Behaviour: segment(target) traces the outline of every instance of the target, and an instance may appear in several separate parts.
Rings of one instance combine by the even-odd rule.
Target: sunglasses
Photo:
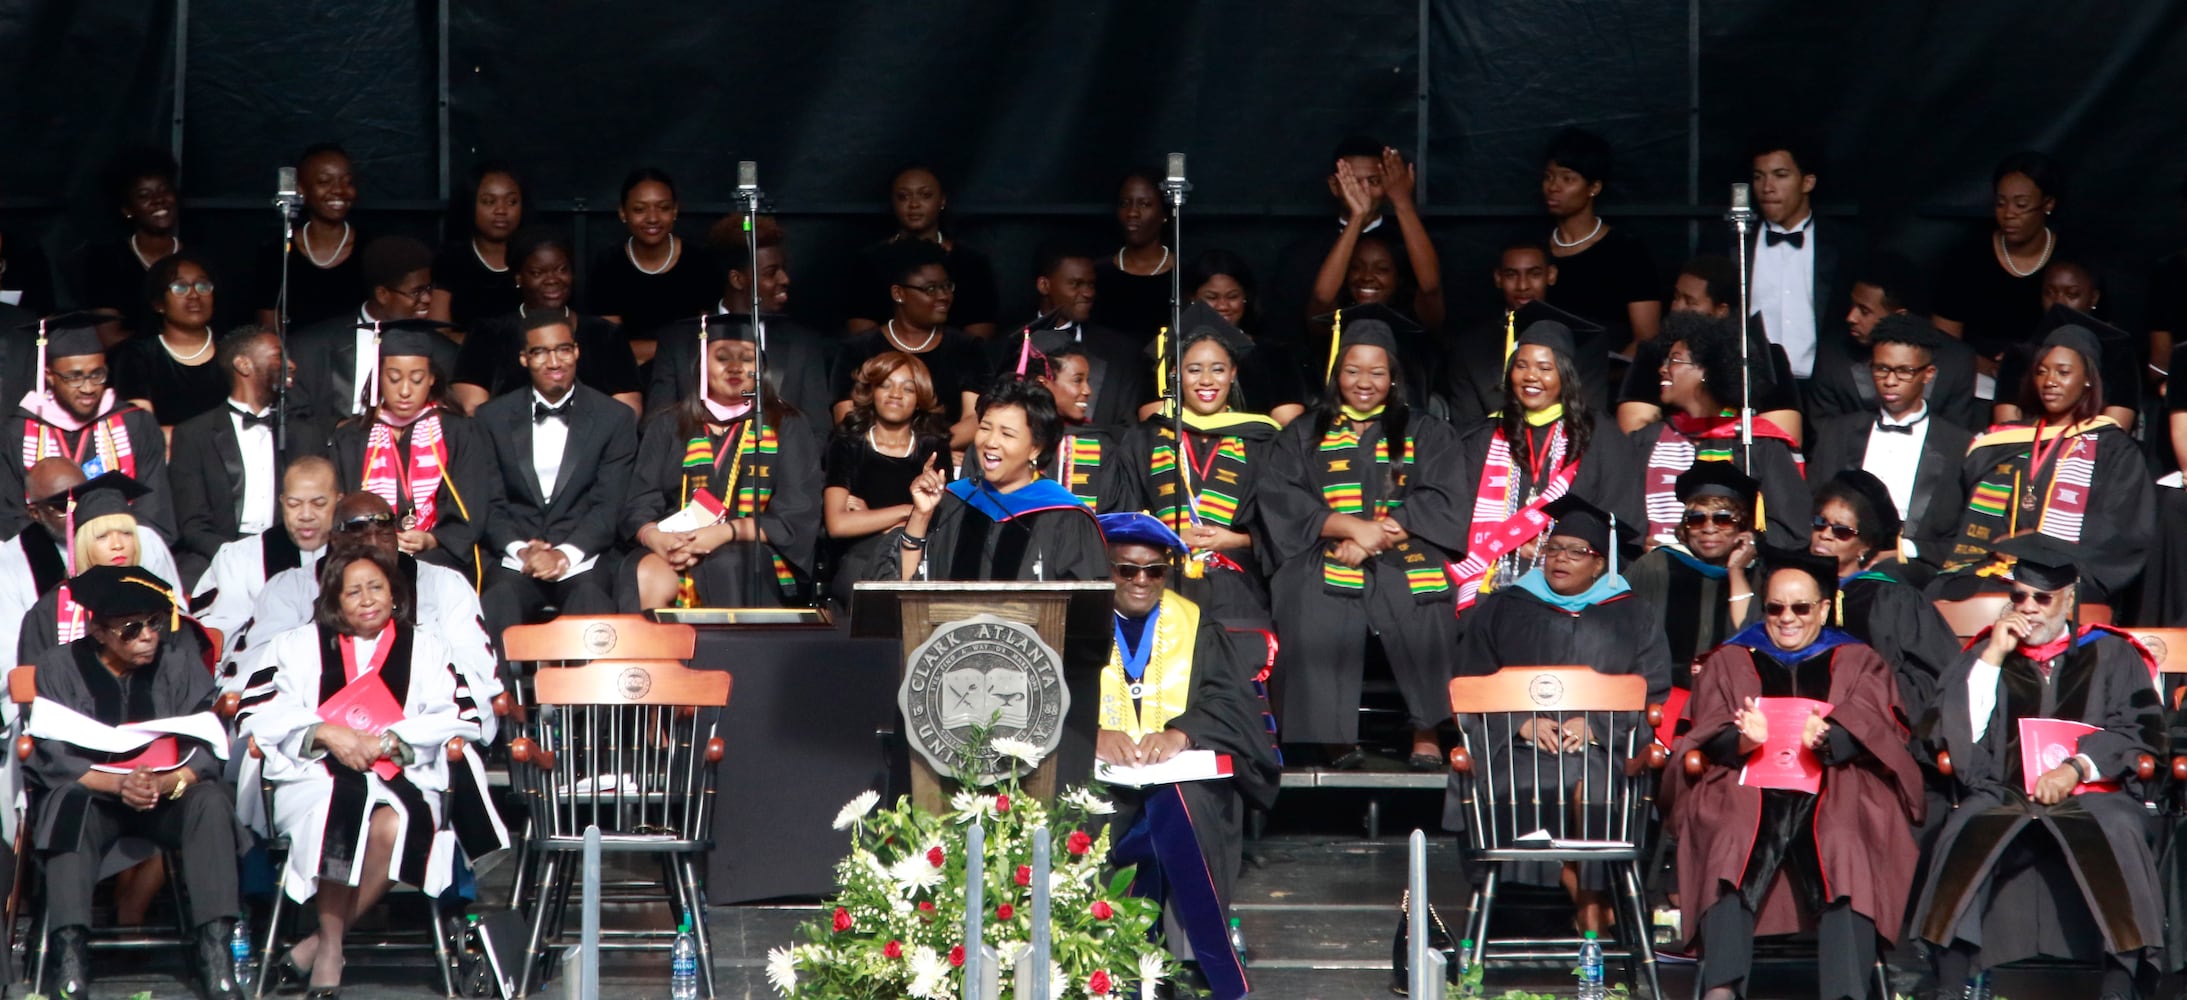
[[[1696,528],[1712,524],[1719,527],[1736,527],[1741,519],[1736,512],[1719,510],[1710,512],[1692,511],[1685,513],[1682,523],[1689,528]]]
[[[1848,526],[1834,523],[1821,516],[1815,516],[1812,522],[1812,531],[1817,532],[1827,532],[1835,539],[1839,541],[1848,541],[1858,537],[1858,529]]]
[[[1813,612],[1818,606],[1815,602],[1802,601],[1793,603],[1767,602],[1764,606],[1765,614],[1772,618],[1782,616],[1788,611],[1795,616],[1804,618]]]
[[[148,630],[157,633],[163,629],[162,618],[156,617],[135,619],[113,626],[121,640],[125,642],[134,642]]]
[[[2051,607],[2059,597],[2058,593],[2015,588],[2009,594],[2010,605],[2017,607],[2032,600],[2039,607]]]
[[[1169,567],[1167,563],[1138,564],[1115,561],[1112,565],[1113,574],[1120,580],[1132,580],[1144,576],[1155,581],[1160,581],[1166,578]]]
[[[392,514],[367,514],[353,517],[340,523],[337,527],[338,532],[347,532],[369,530],[376,528],[391,527],[395,522]]]

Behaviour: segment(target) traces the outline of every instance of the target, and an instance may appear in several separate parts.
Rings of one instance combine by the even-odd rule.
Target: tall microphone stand
[[[1749,293],[1750,271],[1753,259],[1749,245],[1750,230],[1755,217],[1750,201],[1750,185],[1742,183],[1732,184],[1731,205],[1724,218],[1733,224],[1739,261],[1739,343],[1741,370],[1740,438],[1745,472],[1753,476],[1755,467],[1752,455],[1754,410],[1751,395],[1751,361],[1749,355],[1749,335],[1751,308]]]
[[[1190,487],[1190,462],[1187,458],[1182,385],[1182,321],[1183,303],[1182,209],[1191,186],[1185,176],[1185,153],[1169,153],[1162,189],[1170,211],[1172,263],[1170,274],[1169,331],[1164,346],[1167,376],[1161,391],[1170,402],[1172,426],[1178,454],[1177,466],[1181,491],[1180,503],[1194,524],[1199,522]],[[1182,558],[1188,561],[1194,558],[1188,547]]]
[[[752,398],[752,428],[756,455],[765,430],[766,334],[761,308],[756,220],[765,203],[765,197],[757,184],[756,161],[739,161],[737,199],[744,211],[743,228],[746,245],[750,320],[753,329],[754,363]],[[760,540],[757,518],[758,512],[755,506],[750,557],[747,561],[747,569],[752,578],[752,594],[757,595],[774,576],[766,547]],[[753,483],[754,493],[758,497],[757,483]],[[730,497],[726,501],[733,505],[736,498]]]
[[[276,456],[283,468],[289,456],[286,448],[290,438],[287,432],[289,370],[288,338],[290,325],[289,298],[289,272],[297,217],[300,213],[300,199],[286,191],[279,191],[273,202],[281,217],[283,233],[280,283],[276,306],[277,371],[274,440]]]

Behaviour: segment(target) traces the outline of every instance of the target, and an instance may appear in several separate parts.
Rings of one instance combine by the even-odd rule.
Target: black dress
[[[479,256],[471,240],[467,239],[442,246],[434,260],[432,274],[435,287],[450,294],[450,314],[452,323],[460,330],[472,331],[478,322],[516,310],[521,301],[513,266],[497,271],[490,269]]]
[[[1170,325],[1170,301],[1172,277],[1168,271],[1155,275],[1132,274],[1119,269],[1112,257],[1097,263],[1097,293],[1091,318],[1094,323],[1121,331],[1140,345],[1151,342],[1162,328]]]
[[[624,340],[655,338],[658,329],[673,321],[718,311],[725,284],[724,274],[710,266],[702,246],[679,238],[680,253],[674,266],[655,275],[639,270],[629,256],[627,240],[616,242],[610,250],[597,257],[586,275],[581,313],[619,317]]]
[[[120,239],[96,242],[85,246],[80,257],[76,307],[86,309],[109,309],[119,311],[124,331],[133,338],[157,333],[159,323],[144,292],[148,270],[133,251],[127,235]],[[238,286],[237,302],[243,289]]]
[[[354,314],[369,295],[362,269],[362,248],[368,240],[361,230],[352,229],[347,257],[329,269],[315,266],[305,252],[301,226],[287,261],[289,329],[296,330],[326,319]],[[261,244],[254,259],[255,292],[251,301],[256,310],[277,310],[283,281],[282,241],[274,240]]]
[[[993,374],[980,341],[955,326],[946,326],[939,329],[933,346],[915,355],[926,367],[945,416],[954,424],[962,412],[961,393],[982,394],[989,386]],[[902,349],[889,339],[885,326],[855,335],[845,341],[837,358],[832,382],[835,402],[850,399],[857,371],[868,360],[880,354]]]
[[[1663,297],[1662,283],[1646,245],[1629,227],[1604,223],[1609,229],[1597,242],[1570,256],[1552,256],[1549,263],[1558,270],[1552,299],[1557,306],[1583,318],[1592,320],[1627,338],[1631,333],[1628,305],[1635,302],[1659,302]]]
[[[949,317],[950,324],[961,328],[967,325],[998,322],[999,298],[993,266],[984,252],[958,241],[946,249],[943,266],[955,290]],[[854,286],[847,295],[850,318],[864,319],[876,324],[885,323],[895,312],[889,291],[892,281],[886,266],[887,249],[895,242],[893,238],[864,247],[853,264]]]
[[[109,352],[113,386],[122,399],[141,399],[149,401],[160,424],[173,426],[221,405],[230,393],[229,379],[215,360],[217,352],[208,348],[200,364],[186,365],[175,359],[156,333],[127,340]]]
[[[460,349],[452,382],[477,385],[493,396],[530,386],[529,376],[518,359],[523,348],[520,306],[506,313],[479,320],[470,330]],[[643,391],[633,355],[614,324],[598,316],[579,315],[574,337],[580,350],[576,380],[609,396]]]
[[[1962,339],[1984,357],[1999,358],[2009,346],[2030,342],[2044,312],[2040,297],[2048,265],[2025,277],[2015,277],[1996,260],[1994,233],[1986,232],[1980,238],[1963,244],[1940,264],[1936,280],[1933,314],[1938,318],[1956,321],[1963,325]],[[2011,399],[2016,389],[2000,383],[1997,398]],[[2063,259],[2062,238],[2050,259]]]
[[[18,305],[38,316],[48,316],[54,312],[55,287],[49,262],[39,245],[20,231],[0,233],[0,304]]]
[[[901,458],[881,454],[870,447],[863,436],[848,437],[838,432],[830,442],[825,465],[824,488],[842,487],[872,510],[912,503],[910,485],[920,475],[930,457],[940,456],[936,464],[948,476],[949,452],[946,440],[924,439],[917,441],[910,456]],[[833,575],[831,590],[837,600],[847,603],[853,583],[869,578],[872,565],[880,557],[882,541],[890,534],[885,531],[858,538],[828,538],[824,543]]]

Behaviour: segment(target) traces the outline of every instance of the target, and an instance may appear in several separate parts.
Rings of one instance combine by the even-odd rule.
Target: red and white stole
[[[412,421],[407,463],[400,460],[396,446],[399,429],[375,414],[368,438],[361,488],[386,500],[391,508],[400,512],[406,495],[413,515],[405,519],[404,528],[430,532],[437,525],[437,499],[446,460],[440,414],[435,406]]]
[[[1676,498],[1675,480],[1697,461],[1735,461],[1739,445],[1740,419],[1729,411],[1717,417],[1694,418],[1678,414],[1665,421],[1647,462],[1644,490],[1649,536],[1667,540],[1674,539],[1676,526],[1683,517],[1684,505]],[[1756,439],[1775,438],[1793,452],[1795,464],[1804,473],[1804,463],[1792,435],[1765,419],[1755,416],[1752,428]],[[1758,501],[1754,519],[1760,524],[1764,515]]]
[[[36,415],[26,420],[21,451],[22,466],[26,471],[43,459],[62,456],[76,463],[89,478],[115,470],[135,479],[137,472],[136,458],[124,421],[124,415],[135,407],[115,407],[115,393],[109,389],[100,404],[100,411],[113,411],[89,421],[80,421],[49,399],[40,400],[36,407],[25,406]],[[87,429],[91,432],[75,446],[69,443],[71,434]]]
[[[1522,505],[1515,503],[1524,490],[1514,488],[1514,469],[1510,446],[1501,428],[1494,431],[1481,471],[1472,517],[1467,554],[1464,560],[1446,568],[1459,589],[1456,608],[1461,612],[1473,603],[1486,586],[1495,563],[1541,533],[1551,521],[1542,508],[1568,492],[1579,469],[1579,462],[1563,463],[1568,440],[1562,420],[1554,423],[1545,467],[1558,470],[1536,497]]]
[[[87,610],[74,600],[68,584],[62,583],[57,592],[56,628],[58,644],[67,645],[85,636],[88,619]]]

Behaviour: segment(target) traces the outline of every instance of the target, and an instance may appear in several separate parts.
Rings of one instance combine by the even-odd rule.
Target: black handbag
[[[1401,996],[1409,994],[1409,889],[1401,897],[1399,918],[1393,942],[1391,991]],[[1443,954],[1446,962],[1446,979],[1453,986],[1459,983],[1460,965],[1456,951],[1456,944],[1432,903],[1427,903],[1429,947]]]

